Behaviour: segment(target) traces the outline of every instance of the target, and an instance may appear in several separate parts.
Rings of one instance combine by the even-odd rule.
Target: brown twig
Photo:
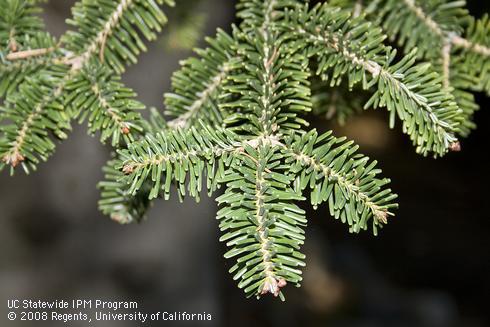
[[[6,59],[11,61],[15,60],[24,59],[37,56],[41,56],[49,53],[54,51],[56,47],[49,47],[51,48],[31,49],[22,51],[14,52],[7,54]]]

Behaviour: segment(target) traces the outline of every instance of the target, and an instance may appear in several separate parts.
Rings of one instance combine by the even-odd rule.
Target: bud
[[[279,294],[281,288],[286,286],[287,284],[286,280],[283,278],[279,277],[279,278],[270,277],[268,278],[267,278],[262,287],[260,294],[263,295],[270,293],[274,295],[276,298]]]
[[[129,164],[127,165],[125,165],[122,170],[123,172],[124,173],[128,175],[132,173],[133,173],[134,169],[134,166],[133,166]]]
[[[281,288],[286,286],[287,284],[286,280],[282,278],[279,278],[278,281],[278,287]]]
[[[376,219],[381,222],[385,224],[387,224],[387,222],[388,214],[386,210],[381,210],[383,211],[377,211],[375,214]]]
[[[15,168],[16,166],[25,160],[25,157],[18,152],[16,152],[12,154],[6,154],[2,159],[5,163],[10,165]]]
[[[130,132],[130,128],[128,126],[124,125],[121,129],[121,132],[125,135],[129,134]]]
[[[459,141],[458,141],[451,143],[449,146],[449,150],[453,152],[460,152],[461,150],[461,145]]]
[[[121,214],[117,214],[115,213],[110,216],[110,217],[112,220],[120,224],[128,224],[130,221],[128,217]]]

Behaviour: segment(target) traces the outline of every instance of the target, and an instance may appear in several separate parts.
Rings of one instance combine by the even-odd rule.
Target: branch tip
[[[386,209],[382,210],[380,210],[376,211],[375,216],[376,219],[381,222],[385,224],[387,224],[388,213]]]
[[[283,278],[267,277],[267,278],[264,283],[261,291],[260,294],[263,295],[270,293],[274,295],[274,298],[278,296],[280,292],[280,289],[286,286],[287,284],[286,280]]]
[[[15,168],[17,166],[26,159],[25,158],[25,157],[18,152],[14,152],[16,153],[8,153],[3,156],[2,161],[9,165],[10,165]]]
[[[125,224],[129,223],[129,221],[127,217],[121,214],[115,213],[113,213],[110,217],[111,219],[117,223],[121,224]]]
[[[121,128],[121,131],[124,135],[128,135],[130,132],[130,128],[126,125],[125,125]]]
[[[461,150],[461,145],[459,141],[458,141],[451,143],[449,146],[449,150],[452,152],[460,152]]]
[[[122,170],[124,174],[128,175],[133,173],[134,171],[134,166],[130,164],[128,164],[124,166]]]

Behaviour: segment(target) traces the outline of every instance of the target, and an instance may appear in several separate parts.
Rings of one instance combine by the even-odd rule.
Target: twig
[[[31,57],[44,55],[54,51],[56,47],[51,47],[49,48],[33,49],[15,52],[14,52],[7,54],[6,59],[11,61],[16,60],[29,58]]]

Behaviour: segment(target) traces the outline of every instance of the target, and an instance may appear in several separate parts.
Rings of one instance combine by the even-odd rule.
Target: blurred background
[[[138,301],[144,312],[181,311],[212,314],[213,322],[174,323],[180,326],[336,326],[357,327],[380,326],[466,326],[471,327],[490,326],[490,223],[488,207],[488,162],[489,100],[478,94],[478,101],[483,108],[476,115],[478,129],[462,142],[463,151],[435,160],[416,155],[408,139],[397,130],[388,130],[386,111],[370,111],[354,118],[343,128],[317,119],[314,127],[323,130],[333,128],[337,135],[346,135],[361,145],[361,151],[378,160],[386,176],[392,179],[392,187],[399,195],[400,210],[376,238],[370,234],[350,235],[344,225],[330,217],[325,206],[314,211],[305,205],[309,222],[304,250],[307,255],[303,286],[299,289],[287,288],[285,304],[271,297],[247,300],[227,272],[232,263],[221,258],[226,249],[218,242],[219,234],[214,200],[205,197],[198,205],[190,198],[180,205],[175,195],[171,201],[156,201],[145,222],[139,225],[119,226],[97,211],[98,191],[95,184],[102,178],[101,168],[110,155],[110,148],[102,146],[97,139],[86,135],[86,127],[75,124],[71,137],[59,145],[55,155],[30,177],[19,173],[13,179],[4,171],[0,176],[0,326],[30,326],[26,323],[8,322],[6,302],[10,298],[55,299],[100,299]],[[162,109],[163,92],[169,90],[171,73],[178,68],[178,61],[192,53],[175,47],[175,35],[167,32],[160,41],[149,44],[149,51],[123,75],[124,81],[138,92],[140,101]],[[218,26],[228,30],[234,19],[234,0],[181,0],[188,3],[196,2],[195,10],[202,14],[202,35],[213,35]],[[69,16],[73,0],[50,0],[43,13],[49,30],[59,37],[67,27],[63,21]],[[472,13],[477,16],[490,12],[490,2],[477,0],[468,2]],[[135,322],[105,322],[94,326],[137,326]],[[180,18],[180,13],[169,12],[171,22]],[[79,322],[68,326],[86,326]]]

